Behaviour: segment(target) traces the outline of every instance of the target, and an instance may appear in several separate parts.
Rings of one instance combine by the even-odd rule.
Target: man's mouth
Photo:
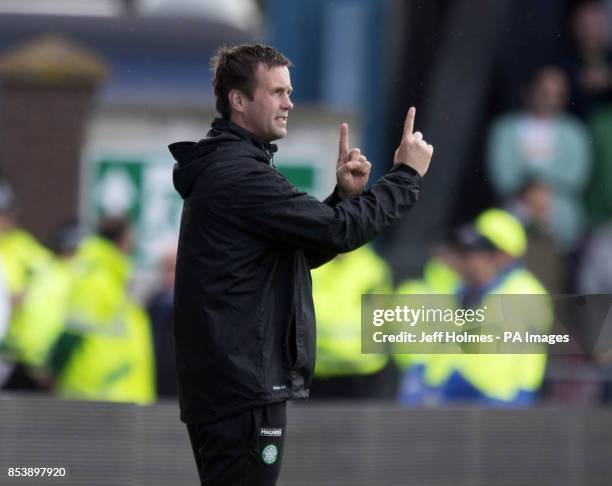
[[[288,117],[286,116],[279,116],[277,117],[276,118],[276,119],[285,123],[287,122]]]

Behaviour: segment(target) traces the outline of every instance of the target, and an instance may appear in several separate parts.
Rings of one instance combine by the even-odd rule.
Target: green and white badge
[[[273,464],[277,461],[278,457],[278,451],[277,447],[273,444],[269,444],[263,448],[261,453],[261,457],[264,463],[269,465]]]

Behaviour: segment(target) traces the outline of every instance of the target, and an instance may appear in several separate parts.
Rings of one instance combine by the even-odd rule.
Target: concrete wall
[[[612,477],[612,409],[480,409],[476,408],[426,409],[401,408],[392,404],[297,402],[289,404],[286,450],[279,486],[348,486],[451,485],[455,486],[530,485],[609,485]],[[33,396],[2,394],[0,400],[0,485],[20,484],[129,485],[197,485],[195,468],[185,428],[178,420],[178,406],[171,401],[144,407],[132,405],[58,400]],[[67,476],[44,481],[27,478],[7,478],[7,467],[64,466]]]

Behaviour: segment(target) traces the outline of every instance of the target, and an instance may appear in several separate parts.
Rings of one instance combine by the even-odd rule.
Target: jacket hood
[[[186,141],[174,143],[168,146],[169,150],[176,161],[173,171],[173,182],[176,189],[183,199],[190,195],[196,180],[209,162],[219,157],[221,153],[218,149],[224,145],[232,144],[233,156],[247,156],[269,165],[277,148],[275,144],[264,141],[247,130],[227,120],[216,118],[211,125],[211,128],[206,137],[197,142]],[[238,147],[235,142],[242,142]]]

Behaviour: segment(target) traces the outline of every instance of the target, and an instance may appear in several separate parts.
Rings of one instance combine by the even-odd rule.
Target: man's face
[[[463,257],[458,268],[465,283],[468,287],[479,287],[488,283],[494,278],[498,270],[498,263],[497,252],[471,249],[463,252]]]
[[[285,137],[287,133],[287,121],[289,112],[293,107],[290,97],[292,90],[289,72],[287,66],[280,66],[269,68],[264,64],[260,63],[256,72],[256,79],[257,83],[252,102],[245,98],[243,117],[248,130],[262,139],[269,142]]]
[[[547,226],[551,219],[552,207],[552,200],[553,196],[550,187],[540,182],[533,182],[526,188],[520,198],[520,199],[527,209],[529,215],[533,221],[543,226]]]
[[[568,88],[566,75],[561,71],[555,68],[549,68],[542,71],[532,85],[531,96],[531,108],[537,114],[545,116],[551,116],[556,114],[563,110],[567,103],[567,96]]]
[[[606,11],[604,5],[593,3],[588,3],[577,9],[573,21],[574,36],[579,48],[586,51],[605,51],[607,49],[608,37],[609,37]]]

